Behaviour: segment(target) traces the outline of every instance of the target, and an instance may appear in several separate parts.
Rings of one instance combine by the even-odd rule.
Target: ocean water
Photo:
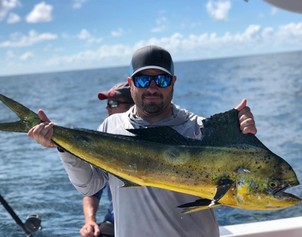
[[[236,106],[243,98],[247,98],[255,118],[258,131],[257,136],[266,146],[289,162],[294,168],[301,183],[302,181],[302,68],[301,64],[302,52],[286,53],[199,61],[179,62],[175,64],[177,80],[174,92],[174,103],[205,117],[228,110]],[[35,234],[35,236],[79,236],[79,230],[84,222],[82,211],[82,197],[73,187],[70,183],[55,150],[42,148],[24,134],[0,132],[0,193],[9,203],[24,222],[29,213],[38,213],[42,219],[43,230]],[[97,100],[97,93],[101,90],[106,90],[119,81],[126,79],[128,72],[126,67],[100,69],[27,75],[0,77],[0,93],[15,99],[35,111],[41,108],[45,110],[50,119],[61,125],[95,129],[106,116],[105,103]],[[248,211],[219,206],[215,211],[220,225],[243,223],[298,216],[302,215],[302,205],[278,211]],[[0,204],[0,236],[24,236],[23,232]],[[0,108],[0,122],[16,120],[16,116],[1,103]],[[288,190],[302,198],[302,190],[301,185]],[[105,198],[99,211],[100,221],[108,203]]]

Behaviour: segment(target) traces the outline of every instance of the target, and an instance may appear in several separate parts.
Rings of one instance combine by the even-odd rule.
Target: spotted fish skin
[[[192,212],[209,206],[224,205],[236,208],[255,210],[276,210],[300,204],[302,199],[282,191],[288,187],[298,186],[299,182],[293,168],[283,159],[272,152],[255,136],[251,134],[245,135],[240,131],[238,121],[238,111],[233,109],[226,112],[215,115],[203,121],[204,126],[202,130],[203,140],[195,140],[183,137],[173,129],[169,127],[162,127],[142,129],[131,129],[132,136],[117,135],[83,129],[73,129],[55,125],[52,141],[68,152],[118,177],[124,181],[126,186],[150,186],[197,196],[208,201],[204,202],[198,202],[185,206]],[[18,115],[21,120],[16,122],[0,123],[0,130],[10,132],[26,132],[32,127],[40,123],[38,115],[19,103],[1,94],[0,100]]]

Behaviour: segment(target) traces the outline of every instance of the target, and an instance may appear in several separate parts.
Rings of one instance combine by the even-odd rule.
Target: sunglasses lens
[[[147,88],[149,86],[152,79],[152,77],[145,75],[138,75],[133,77],[133,81],[136,87],[141,88]]]
[[[132,77],[135,86],[139,88],[146,88],[150,86],[151,80],[154,80],[157,86],[163,88],[165,88],[171,85],[172,79],[173,77],[169,75],[165,74],[161,74],[159,75],[154,76],[146,75],[136,75]]]
[[[172,76],[165,74],[161,75],[157,75],[155,81],[157,86],[163,88],[165,88],[171,85],[172,80]]]
[[[108,100],[107,105],[107,106],[111,108],[115,108],[118,107],[119,103],[118,101],[110,100]]]

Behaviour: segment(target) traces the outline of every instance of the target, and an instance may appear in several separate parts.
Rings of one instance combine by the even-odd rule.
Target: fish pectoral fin
[[[208,209],[209,207],[213,208],[220,205],[219,203],[215,203],[214,205],[210,206],[210,205],[212,202],[212,200],[206,199],[197,199],[196,201],[189,203],[187,203],[179,206],[177,207],[182,208],[182,213],[187,214],[191,213]]]
[[[231,187],[233,183],[233,181],[229,179],[220,179],[218,183],[216,193],[213,199],[214,200],[204,199],[198,199],[194,202],[188,203],[178,206],[179,208],[183,208],[183,210],[182,212],[186,214],[198,211],[205,210],[209,208],[213,208],[218,206],[220,205],[219,201],[228,191]]]
[[[208,206],[211,202],[211,200],[207,199],[197,199],[196,201],[188,203],[178,206],[180,208],[193,207],[204,206]]]
[[[217,188],[216,193],[213,199],[209,205],[209,207],[211,207],[217,203],[229,190],[234,182],[232,180],[228,179],[221,179],[218,184]]]

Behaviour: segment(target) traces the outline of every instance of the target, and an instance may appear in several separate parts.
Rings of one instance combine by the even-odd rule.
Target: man
[[[108,185],[107,185],[93,196],[84,196],[83,201],[83,210],[85,219],[85,223],[80,231],[82,237],[114,237],[114,218],[113,211],[111,194],[110,189]],[[118,83],[109,90],[105,92],[100,92],[97,97],[101,100],[107,99],[107,106],[108,116],[117,113],[121,113],[127,111],[134,103],[131,96],[129,84],[126,82]],[[96,214],[102,194],[106,187],[108,192],[108,197],[110,204],[104,219],[100,226],[97,223],[96,218]]]
[[[112,194],[115,219],[115,237],[139,237],[143,236],[170,237],[219,237],[218,225],[212,209],[197,212],[190,214],[183,214],[177,205],[195,201],[198,197],[151,187],[143,187],[127,188],[123,187],[123,181],[110,174],[106,175],[103,171],[75,158],[67,152],[60,153],[65,168],[73,185],[81,192],[86,195],[92,195],[101,189],[108,180]],[[202,118],[186,110],[181,109],[172,103],[173,91],[176,80],[173,61],[169,52],[157,46],[148,46],[137,50],[132,58],[128,80],[135,105],[125,113],[115,114],[105,119],[99,130],[105,132],[116,134],[131,135],[127,129],[160,126],[170,126],[184,136],[197,139],[202,139]],[[34,127],[27,134],[39,143],[47,147],[56,147],[50,140],[53,132],[52,125],[43,111],[39,111],[39,115],[42,121],[48,121]],[[246,104],[245,99],[235,108],[240,111],[238,117],[242,133],[256,133],[256,129],[253,116]]]
[[[116,113],[120,113],[125,112],[131,107],[135,104],[131,96],[130,89],[128,82],[122,82],[124,83],[119,83],[112,87],[109,91],[105,92],[101,92],[97,95],[100,100],[104,100],[107,99],[107,106],[106,108],[109,116]]]

